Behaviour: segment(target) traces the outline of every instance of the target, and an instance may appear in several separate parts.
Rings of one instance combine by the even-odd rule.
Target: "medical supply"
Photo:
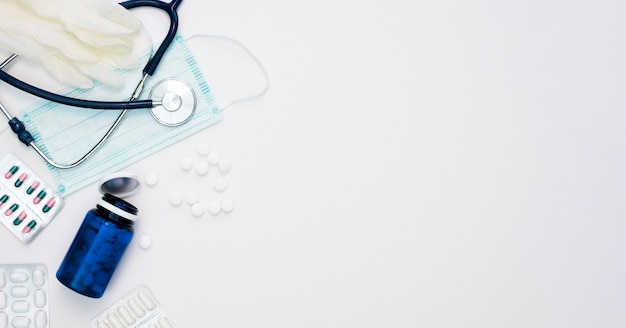
[[[208,155],[207,154],[207,159],[210,164],[215,165],[219,164],[220,158],[220,154],[216,151],[210,151]]]
[[[232,164],[230,161],[226,160],[220,160],[219,164],[218,162],[218,167],[219,171],[223,174],[226,174],[230,172],[232,168]]]
[[[152,244],[152,238],[148,235],[142,235],[139,239],[138,244],[140,248],[145,249],[150,248]]]
[[[196,150],[198,155],[202,156],[206,156],[210,151],[210,149],[211,149],[209,144],[204,142],[202,142],[198,144]]]
[[[135,206],[106,192],[95,208],[90,210],[85,217],[63,261],[56,274],[57,279],[67,287],[83,295],[99,299],[103,294],[124,252],[133,237],[134,231],[133,227],[136,220],[138,211]]]
[[[185,156],[181,158],[180,157],[179,164],[180,168],[184,170],[190,170],[193,166],[193,160],[191,157]]]
[[[223,199],[220,204],[221,206],[221,210],[227,213],[230,213],[234,208],[234,203],[232,199],[226,198],[227,199]]]
[[[192,215],[196,217],[200,217],[204,215],[205,211],[204,206],[200,203],[196,203],[191,206],[191,211]]]
[[[37,175],[22,161],[14,153],[7,153],[0,161],[0,171],[2,175],[0,179],[0,221],[20,240],[24,243],[30,243],[35,237],[57,214],[62,208],[64,204],[63,198],[41,178]]]
[[[208,211],[213,215],[218,215],[221,211],[221,205],[219,202],[215,201],[210,201],[208,204]]]
[[[225,178],[219,177],[220,178],[216,178],[214,182],[214,189],[219,192],[221,192],[225,191],[228,185],[228,184]]]
[[[49,328],[49,323],[48,284],[47,269],[44,264],[0,264],[0,327],[25,328],[35,327],[38,328]]]
[[[139,64],[137,57],[133,52],[133,39],[138,36],[141,25],[140,20],[114,1],[104,0],[49,0],[45,1],[31,0],[1,0],[0,5],[0,48],[39,63],[63,84],[83,88],[91,87],[94,79],[112,85],[121,85],[120,75],[114,73],[115,68],[136,68]]]
[[[186,200],[187,204],[191,205],[196,204],[199,200],[199,196],[197,192],[191,191],[187,193]]]
[[[169,200],[170,204],[174,206],[178,206],[182,204],[183,200],[183,197],[181,193],[179,192],[172,192],[170,195]]]
[[[62,164],[54,160],[37,145],[32,135],[17,118],[10,118],[6,109],[1,109],[10,119],[12,129],[22,143],[33,148],[49,165],[61,169],[68,169],[78,166],[94,154],[118,127],[121,121],[130,109],[151,108],[151,114],[159,122],[168,126],[176,126],[188,121],[195,110],[196,102],[195,94],[189,85],[181,80],[173,80],[165,79],[155,85],[150,95],[151,100],[137,100],[140,96],[146,83],[156,70],[168,49],[175,39],[178,26],[178,16],[177,9],[183,0],[173,0],[168,3],[157,0],[129,0],[120,4],[128,9],[147,6],[159,9],[166,13],[170,19],[170,24],[168,32],[155,53],[149,59],[143,70],[143,75],[135,87],[128,101],[116,102],[93,101],[64,96],[46,91],[17,79],[1,70],[18,55],[13,54],[0,65],[0,79],[9,84],[25,92],[56,103],[70,106],[94,109],[121,110],[115,121],[110,125],[107,131],[92,148],[76,161],[70,164]]]
[[[218,108],[194,58],[181,37],[176,37],[163,60],[168,64],[160,66],[153,78],[146,82],[146,88],[151,88],[159,79],[172,77],[190,83],[196,95],[198,103],[194,114],[188,122],[178,127],[169,127],[156,122],[148,111],[129,111],[126,120],[101,148],[93,156],[78,167],[67,169],[50,168],[58,190],[63,195],[70,194],[98,180],[101,176],[120,170],[134,162],[175,143],[222,120],[223,114]],[[54,103],[42,101],[29,106],[23,111],[24,123],[31,131],[36,138],[35,142],[40,145],[59,162],[69,162],[75,160],[101,138],[117,114],[110,111],[98,111],[64,106]],[[67,91],[72,95],[89,98],[106,98],[118,92],[107,86],[102,85],[92,89],[76,89]],[[129,82],[124,90],[132,89],[133,76],[141,74],[136,71],[128,71],[123,73]],[[147,54],[142,56],[142,60],[149,58]]]
[[[90,328],[106,328],[110,327],[125,328],[175,328],[173,321],[160,304],[151,292],[146,286],[140,285],[124,296],[92,320],[90,324]]]
[[[209,166],[207,162],[203,161],[198,161],[196,164],[195,172],[199,175],[205,175],[207,174],[209,170]]]
[[[144,180],[145,184],[151,187],[155,186],[158,182],[159,181],[159,177],[157,173],[153,172],[149,172],[145,175]]]

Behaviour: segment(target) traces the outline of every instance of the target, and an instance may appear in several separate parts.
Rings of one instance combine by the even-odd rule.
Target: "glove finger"
[[[53,56],[49,56],[44,63],[44,67],[61,83],[68,86],[78,88],[89,88],[93,87],[93,81],[86,75],[73,65],[65,60],[61,57]]]

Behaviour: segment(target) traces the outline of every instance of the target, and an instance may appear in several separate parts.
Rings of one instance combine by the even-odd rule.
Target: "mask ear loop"
[[[265,68],[259,59],[246,47],[241,43],[233,39],[227,37],[215,35],[203,34],[195,34],[184,40],[189,41],[195,38],[200,38],[213,39],[225,42],[235,46],[239,48],[245,52],[259,67],[266,81],[265,87],[259,92],[255,94],[232,101],[225,106],[219,110],[223,112],[229,107],[236,104],[251,101],[257,100],[261,98],[266,94],[269,89],[270,85],[270,79],[268,74]]]

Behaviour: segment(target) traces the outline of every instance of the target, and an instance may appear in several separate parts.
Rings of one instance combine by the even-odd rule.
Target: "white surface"
[[[92,300],[72,292],[50,278],[50,318],[52,327],[86,327],[92,318],[139,284],[146,284],[179,327],[570,327],[624,327],[626,323],[626,219],[626,139],[624,135],[626,91],[626,4],[622,1],[321,1],[311,2],[238,0],[217,2],[185,1],[180,8],[181,34],[207,33],[230,36],[244,43],[261,59],[273,80],[268,94],[262,100],[228,108],[223,122],[126,169],[141,174],[152,171],[160,174],[159,184],[128,199],[141,210],[136,235],[150,234],[154,244],[146,251],[132,243],[102,299]],[[24,246],[5,229],[0,229],[1,262],[5,263],[44,262],[53,276],[86,212],[99,198],[95,186],[67,198],[64,210],[30,246]],[[264,84],[260,72],[235,48],[219,42],[197,40],[191,44],[220,105],[254,92]],[[232,212],[193,218],[188,204],[172,207],[167,201],[172,192],[198,192],[203,202],[220,201],[210,187],[211,171],[204,177],[179,169],[178,158],[197,156],[196,149],[204,141],[234,163],[226,196],[238,204]],[[0,135],[0,151],[13,150],[44,174],[44,164],[6,131]],[[2,84],[0,96],[12,110],[27,99]]]

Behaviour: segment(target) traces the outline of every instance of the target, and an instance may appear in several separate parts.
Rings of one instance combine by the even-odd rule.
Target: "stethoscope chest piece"
[[[169,126],[177,126],[182,124],[189,120],[195,111],[196,99],[194,91],[189,85],[182,81],[173,79],[167,79],[160,82],[151,90],[150,97],[155,106],[151,108],[151,113],[156,120],[162,124]]]

